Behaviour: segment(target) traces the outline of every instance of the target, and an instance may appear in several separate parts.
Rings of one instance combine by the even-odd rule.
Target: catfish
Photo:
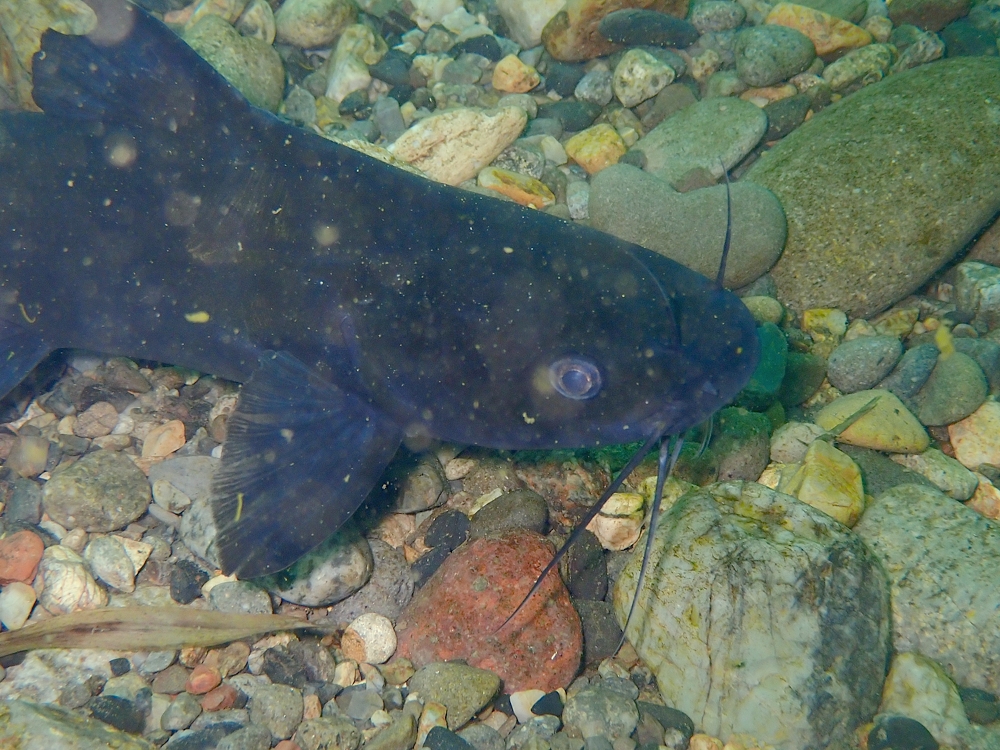
[[[33,62],[33,97],[43,112],[0,112],[0,394],[9,392],[54,349],[75,348],[177,365],[243,383],[211,492],[221,569],[247,579],[283,570],[338,530],[358,509],[405,439],[432,439],[496,449],[574,449],[638,442],[644,444],[592,513],[647,452],[661,442],[661,482],[669,461],[666,437],[680,435],[729,403],[750,378],[759,357],[755,322],[739,298],[712,281],[650,250],[531,209],[436,183],[286,123],[253,106],[163,23],[123,0],[87,0],[99,17],[96,29],[83,37],[46,31]]]

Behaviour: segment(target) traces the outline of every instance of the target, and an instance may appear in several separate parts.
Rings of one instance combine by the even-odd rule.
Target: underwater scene
[[[1000,0],[43,0],[0,0],[0,747],[27,750],[913,750],[1000,750]]]

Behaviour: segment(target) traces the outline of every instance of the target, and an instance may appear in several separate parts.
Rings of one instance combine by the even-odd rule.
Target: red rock
[[[185,688],[186,692],[195,695],[203,695],[219,686],[221,682],[221,674],[217,669],[203,664],[198,664],[193,670],[189,676]]]
[[[0,584],[6,584],[16,581],[30,584],[35,576],[44,551],[44,545],[40,537],[31,531],[25,529],[0,540]]]
[[[497,538],[476,539],[464,545],[448,557],[428,583],[417,594],[397,622],[398,645],[397,656],[409,658],[417,665],[463,658],[469,665],[495,672],[503,679],[505,690],[513,692],[531,687],[548,691],[567,686],[578,672],[582,651],[582,627],[559,573],[552,573],[515,619],[497,633],[504,620],[514,611],[553,554],[552,546],[537,533],[519,530]]]
[[[220,685],[206,693],[201,701],[201,705],[204,711],[209,712],[213,712],[232,708],[235,704],[237,697],[237,690],[232,685],[226,684],[220,684]]]

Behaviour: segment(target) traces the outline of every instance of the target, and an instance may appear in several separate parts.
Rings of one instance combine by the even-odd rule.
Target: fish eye
[[[596,364],[585,358],[577,356],[567,356],[557,360],[549,366],[549,379],[552,386],[560,395],[573,400],[585,400],[596,396],[602,387],[602,381],[599,369]]]

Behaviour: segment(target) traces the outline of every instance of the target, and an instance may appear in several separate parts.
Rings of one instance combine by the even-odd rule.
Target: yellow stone
[[[815,422],[826,430],[832,430],[853,417],[854,422],[839,435],[838,440],[847,444],[895,453],[920,453],[928,448],[930,440],[926,431],[917,419],[895,395],[886,390],[866,390],[839,397],[822,409],[815,418]]]
[[[510,198],[521,205],[537,208],[543,208],[553,204],[555,200],[555,196],[545,184],[535,178],[516,172],[495,167],[487,167],[480,171],[477,181],[479,186],[497,192]]]
[[[613,551],[622,551],[632,546],[639,538],[644,518],[645,501],[642,495],[637,493],[613,493],[597,516],[588,524],[587,529],[594,533],[603,548]]]
[[[614,128],[606,123],[602,123],[586,129],[576,134],[565,143],[566,154],[590,174],[594,174],[611,165],[616,164],[627,151],[624,141]]]
[[[802,330],[815,338],[820,337],[838,338],[845,336],[847,329],[847,315],[842,311],[835,308],[813,308],[805,310],[802,314]]]
[[[912,308],[898,308],[890,310],[874,320],[874,327],[877,333],[884,335],[890,335],[902,338],[909,336],[919,318],[919,309]]]
[[[525,93],[535,88],[540,82],[540,76],[535,68],[525,63],[515,54],[511,54],[498,61],[495,67],[492,78],[492,85],[495,90],[511,93]]]
[[[142,447],[142,458],[161,458],[170,455],[185,444],[185,430],[183,422],[179,420],[172,420],[155,428],[148,433]]]
[[[853,526],[860,517],[865,505],[863,485],[860,469],[850,457],[824,440],[816,440],[810,446],[799,469],[787,480],[783,478],[777,489],[827,514],[846,526]]]
[[[993,400],[987,400],[973,414],[962,420],[948,426],[949,437],[958,461],[968,468],[975,469],[981,464],[1000,465],[1000,404]]]
[[[869,32],[849,22],[815,9],[790,3],[780,3],[775,5],[765,19],[765,23],[779,25],[795,29],[809,37],[816,49],[816,54],[821,57],[836,56],[872,43],[874,39]]]

